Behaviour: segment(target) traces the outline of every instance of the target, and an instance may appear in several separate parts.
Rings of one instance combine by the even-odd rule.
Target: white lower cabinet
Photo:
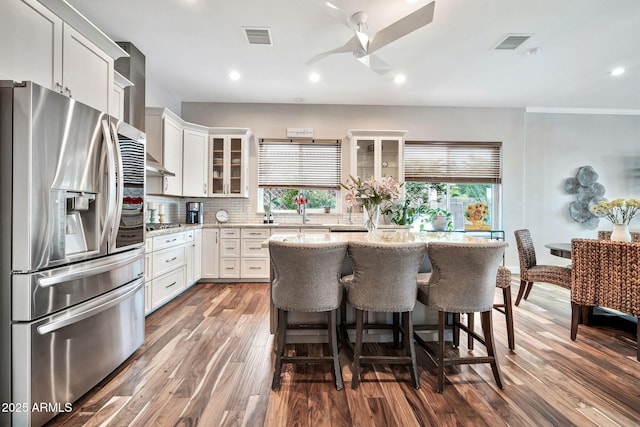
[[[197,281],[200,277],[202,257],[201,252],[202,230],[195,229],[186,231],[151,237],[146,239],[145,251],[145,315],[171,300]]]
[[[271,232],[269,228],[252,228],[241,230],[241,269],[240,274],[242,278],[253,279],[269,279],[269,255],[268,248],[262,248],[262,243],[269,238]]]
[[[219,277],[222,279],[236,279],[240,278],[240,240],[241,230],[236,228],[222,228],[220,231],[220,264]]]
[[[186,236],[185,253],[186,277],[186,282],[188,286],[198,281],[202,276],[201,270],[202,268],[202,229],[193,229],[185,232]]]
[[[201,279],[215,279],[219,278],[219,236],[220,230],[217,228],[206,228],[202,230],[201,271]]]

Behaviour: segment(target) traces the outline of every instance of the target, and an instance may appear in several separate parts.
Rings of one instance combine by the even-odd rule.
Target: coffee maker
[[[186,202],[186,224],[202,224],[204,217],[203,206],[203,202]]]

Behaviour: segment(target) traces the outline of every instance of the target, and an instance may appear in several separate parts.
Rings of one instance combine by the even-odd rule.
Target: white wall
[[[580,166],[591,165],[599,175],[598,181],[607,189],[604,197],[610,200],[620,197],[640,197],[640,116],[527,113],[525,121],[524,203],[525,211],[521,226],[529,228],[536,246],[536,254],[539,263],[549,263],[562,264],[544,248],[544,243],[567,242],[573,237],[596,238],[597,231],[588,229],[571,219],[568,211],[570,203],[575,200],[575,196],[564,192],[564,183],[567,178],[574,177]],[[606,220],[601,218],[598,229],[611,230],[613,226]],[[640,230],[640,223],[638,218],[631,223],[631,229]]]
[[[252,129],[256,140],[263,138],[286,137],[286,127],[313,127],[315,138],[346,138],[349,129],[382,129],[407,130],[406,140],[499,141],[503,143],[504,166],[503,177],[503,224],[510,246],[507,252],[506,263],[510,266],[518,266],[512,230],[523,223],[524,153],[524,109],[462,108],[327,105],[182,103],[182,117],[187,121],[209,126],[248,127]],[[257,159],[255,145],[250,152],[250,188],[255,189],[257,185]],[[349,173],[347,169],[349,159],[345,159],[343,167],[345,176]],[[255,210],[255,196],[250,209]]]

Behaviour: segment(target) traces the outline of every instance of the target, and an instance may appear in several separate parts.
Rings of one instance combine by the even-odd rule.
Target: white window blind
[[[341,140],[285,140],[261,139],[259,145],[259,187],[264,188],[339,189],[341,176]]]
[[[502,169],[501,142],[458,142],[406,141],[404,149],[405,181],[412,181],[474,183],[501,183]]]

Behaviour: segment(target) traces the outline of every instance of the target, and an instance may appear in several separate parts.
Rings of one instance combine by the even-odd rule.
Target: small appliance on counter
[[[204,215],[203,202],[186,202],[186,224],[202,224],[204,219]]]

